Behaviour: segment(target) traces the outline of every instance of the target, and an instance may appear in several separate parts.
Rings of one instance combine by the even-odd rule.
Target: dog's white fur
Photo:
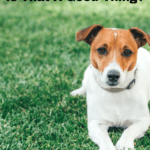
[[[150,98],[150,54],[147,50],[143,48],[139,48],[138,51],[137,62],[135,67],[131,72],[125,71],[123,72],[119,66],[111,64],[105,69],[103,74],[102,74],[90,64],[86,70],[84,74],[84,78],[82,82],[82,87],[78,89],[71,92],[71,96],[80,95],[86,95],[87,100],[88,122],[88,127],[89,135],[92,141],[96,143],[100,148],[100,150],[128,150],[128,148],[134,149],[134,140],[143,136],[148,129],[150,125],[150,116],[148,107],[148,103]],[[121,73],[121,81],[118,87],[121,88],[125,88],[131,81],[134,77],[134,72],[136,68],[138,69],[136,79],[136,83],[131,89],[120,92],[114,93],[109,92],[101,88],[100,85],[105,88],[108,88],[105,83],[105,79],[106,75],[109,70],[113,69],[113,67]],[[123,132],[121,137],[115,147],[112,143],[107,131],[109,127],[113,127],[111,126],[122,127],[128,128]]]

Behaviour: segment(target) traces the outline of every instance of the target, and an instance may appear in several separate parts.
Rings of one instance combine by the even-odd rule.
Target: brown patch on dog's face
[[[76,40],[79,41],[84,41],[90,45],[91,45],[91,50],[90,59],[93,66],[100,71],[103,72],[106,67],[112,62],[119,64],[123,71],[128,70],[126,71],[130,71],[135,67],[137,59],[137,54],[138,48],[144,45],[148,42],[149,46],[150,44],[150,35],[146,34],[145,32],[138,28],[136,27],[128,29],[130,30],[118,29],[114,30],[109,28],[104,28],[103,26],[99,25],[93,25],[85,29],[81,30],[76,33]]]
[[[135,66],[137,59],[137,55],[138,47],[136,43],[134,38],[129,30],[125,30],[121,29],[116,30],[105,28],[103,28],[97,35],[92,44],[91,45],[91,51],[90,58],[92,65],[100,71],[103,72],[106,67],[112,62],[114,61],[119,64],[123,71],[126,70],[131,71]],[[107,52],[106,54],[100,54],[97,50],[100,48],[105,48]],[[124,55],[125,51],[127,51],[129,50],[133,53],[128,57]]]

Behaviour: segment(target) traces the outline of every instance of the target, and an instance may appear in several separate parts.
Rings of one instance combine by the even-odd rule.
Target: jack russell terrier
[[[145,133],[148,129],[150,125],[150,116],[149,112],[148,103],[150,99],[150,54],[145,48],[140,48],[148,42],[150,46],[150,35],[149,35],[137,27],[131,28],[128,30],[112,28],[105,28],[100,25],[93,25],[76,33],[76,41],[84,41],[91,46],[90,56],[90,60],[91,64],[86,69],[82,83],[82,87],[78,89],[71,92],[71,96],[80,95],[85,95],[86,93],[87,104],[88,126],[89,136],[93,142],[95,142],[99,146],[100,150],[126,150],[130,149],[134,150],[134,140],[143,137]],[[113,144],[108,134],[108,128],[113,126],[127,128],[123,133],[121,137],[115,147]]]

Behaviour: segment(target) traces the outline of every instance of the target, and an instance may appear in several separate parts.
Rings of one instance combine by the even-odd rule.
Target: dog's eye
[[[103,55],[107,54],[107,50],[103,47],[99,48],[97,50],[99,54]]]
[[[123,54],[124,57],[129,57],[132,53],[132,51],[127,49],[127,50],[124,51]]]

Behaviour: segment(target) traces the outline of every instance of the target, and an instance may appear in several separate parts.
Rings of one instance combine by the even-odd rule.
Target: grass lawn
[[[72,97],[68,94],[73,90],[80,87],[84,71],[90,62],[89,58],[90,52],[90,46],[83,42],[75,42],[75,35],[76,32],[93,24],[100,24],[106,27],[122,28],[126,29],[137,26],[146,32],[150,34],[150,2],[144,0],[135,4],[131,4],[128,2],[106,2],[103,0],[96,2],[69,2],[64,0],[61,2],[57,1],[43,2],[34,2],[19,0],[15,2],[1,0],[0,5],[0,149],[5,150],[82,150],[98,150],[98,146],[91,141],[88,136],[87,124],[86,99],[80,96]],[[139,150],[150,150],[150,127],[144,137],[139,140],[135,140],[135,147]],[[110,128],[109,135],[115,145],[123,131],[122,129]],[[148,44],[144,47],[150,50]]]

